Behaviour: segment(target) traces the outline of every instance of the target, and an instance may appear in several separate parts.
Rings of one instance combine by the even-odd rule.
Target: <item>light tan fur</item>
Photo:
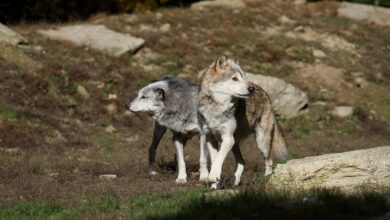
[[[223,161],[225,158],[228,150],[233,150],[238,165],[236,173],[236,179],[235,183],[238,184],[244,165],[244,163],[239,148],[239,141],[245,138],[251,133],[255,133],[258,147],[262,153],[264,158],[266,167],[265,174],[267,175],[272,173],[272,161],[270,157],[271,149],[277,159],[286,159],[288,154],[284,139],[275,118],[270,97],[259,85],[245,81],[245,75],[236,61],[228,60],[223,57],[219,57],[207,70],[203,71],[199,76],[201,83],[201,89],[198,99],[198,111],[200,116],[200,120],[204,125],[204,131],[221,142],[221,148],[216,155],[216,165],[213,164],[209,176],[210,181],[218,183]],[[234,136],[233,140],[228,136]],[[246,88],[249,92],[245,93]],[[234,129],[229,129],[230,126]]]

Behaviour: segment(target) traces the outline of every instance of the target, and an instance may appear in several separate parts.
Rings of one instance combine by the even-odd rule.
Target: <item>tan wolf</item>
[[[239,146],[239,141],[245,138],[251,133],[255,133],[257,146],[263,155],[265,163],[265,175],[272,174],[272,160],[270,157],[270,151],[273,151],[277,159],[283,160],[287,158],[288,153],[284,139],[275,118],[270,98],[266,92],[259,86],[245,80],[245,74],[239,65],[237,61],[221,56],[202,73],[200,75],[200,79],[201,87],[198,98],[198,115],[202,132],[207,135],[206,142],[202,146],[216,146],[212,139],[218,140],[221,144],[219,151],[210,152],[210,155],[215,155],[212,159],[212,164],[208,179],[213,185],[213,187],[217,187],[221,176],[222,166],[225,159],[229,151],[233,150],[237,163],[237,169],[235,173],[235,184],[239,184],[244,167],[244,161],[240,153]]]

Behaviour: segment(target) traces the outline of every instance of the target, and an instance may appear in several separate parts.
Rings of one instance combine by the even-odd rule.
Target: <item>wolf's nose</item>
[[[129,109],[130,107],[129,103],[128,105],[127,103],[125,106],[126,109]]]
[[[248,89],[249,93],[253,93],[255,90],[255,88],[253,87],[248,87]]]

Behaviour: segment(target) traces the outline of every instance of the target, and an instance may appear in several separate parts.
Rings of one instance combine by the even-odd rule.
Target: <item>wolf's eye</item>
[[[238,81],[238,78],[237,77],[233,77],[232,80],[234,81]]]
[[[146,96],[142,96],[141,99],[143,99],[148,98]]]

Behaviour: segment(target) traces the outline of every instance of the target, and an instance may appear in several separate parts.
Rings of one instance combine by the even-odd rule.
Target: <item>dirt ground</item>
[[[158,176],[149,176],[147,168],[147,152],[151,139],[153,121],[147,114],[136,115],[125,111],[124,105],[134,98],[139,89],[153,79],[159,79],[166,75],[175,75],[196,82],[197,72],[207,66],[220,54],[239,58],[244,71],[283,78],[309,94],[309,106],[301,115],[290,119],[278,117],[292,158],[380,146],[390,143],[390,28],[363,22],[358,22],[336,17],[336,4],[330,2],[295,5],[285,2],[250,1],[246,9],[209,9],[198,11],[182,8],[163,9],[153,13],[108,16],[97,15],[86,21],[76,21],[72,23],[103,24],[114,30],[144,38],[147,44],[135,55],[129,54],[116,59],[84,47],[78,47],[66,42],[49,40],[37,33],[39,29],[57,27],[63,25],[43,23],[15,25],[11,27],[26,37],[31,45],[19,47],[0,44],[0,207],[6,207],[19,200],[50,201],[60,201],[70,205],[82,202],[89,198],[109,193],[122,197],[133,197],[163,191],[174,191],[184,186],[175,184],[175,172],[174,153],[170,133],[165,136],[156,155],[160,171]],[[254,185],[263,171],[263,164],[260,153],[250,139],[240,146],[247,163],[241,187]],[[198,142],[195,137],[184,149],[189,175],[187,186],[204,187],[198,180]],[[349,105],[355,108],[354,114],[346,118],[339,118],[330,114],[333,106]],[[223,174],[227,181],[231,180],[235,164],[230,154],[229,159],[225,162]],[[98,179],[100,174],[115,174],[119,177],[111,181]],[[79,86],[85,87],[90,96],[85,98],[78,93]],[[171,24],[168,32],[159,28],[166,23]],[[314,55],[313,50],[321,50],[326,56]],[[106,132],[108,126],[114,126],[115,132]],[[314,70],[324,74],[320,76],[311,74]]]

